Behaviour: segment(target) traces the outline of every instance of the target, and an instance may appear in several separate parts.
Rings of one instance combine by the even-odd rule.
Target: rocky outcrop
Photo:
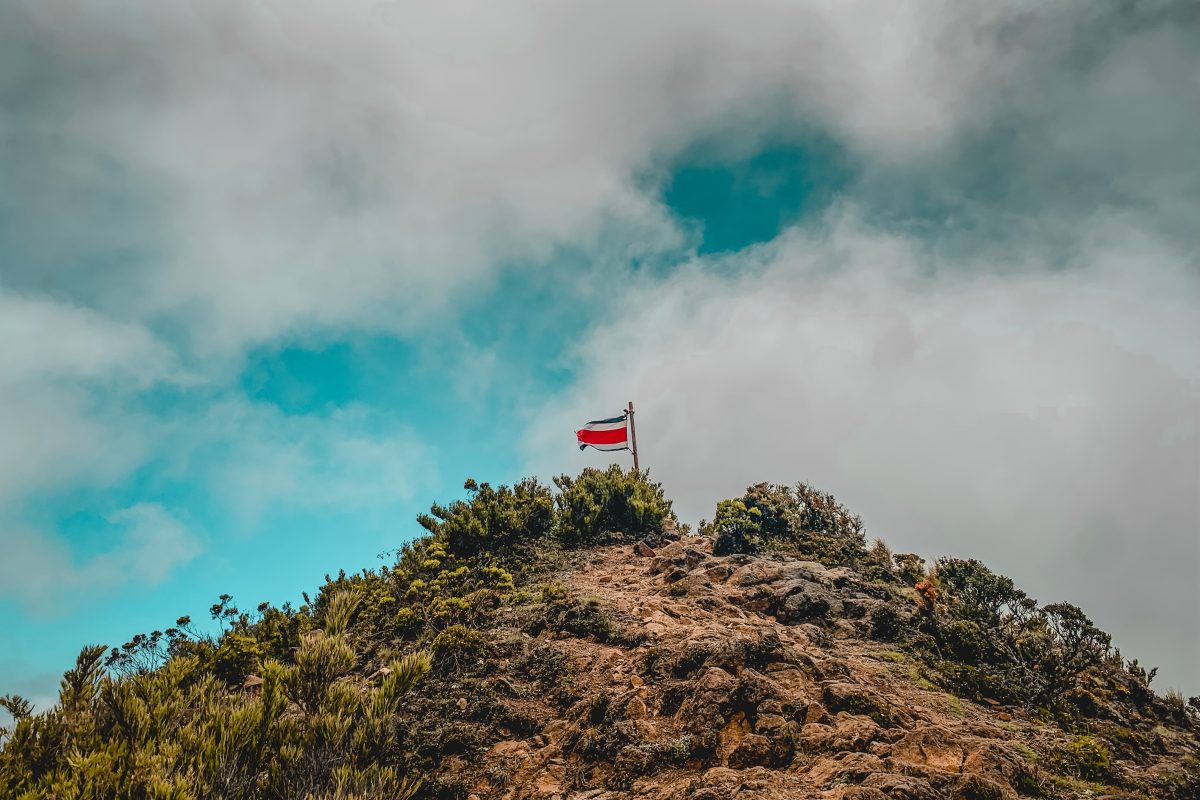
[[[830,800],[1001,800],[1040,791],[1051,796],[1081,796],[1099,791],[1083,782],[1056,784],[1045,781],[1045,753],[1061,752],[1067,735],[1012,708],[979,705],[950,696],[914,677],[915,665],[902,652],[869,637],[872,613],[885,602],[854,572],[799,560],[713,555],[706,539],[654,540],[592,551],[589,562],[562,577],[572,592],[590,598],[622,631],[621,641],[543,628],[532,635],[515,615],[509,636],[495,646],[514,667],[505,676],[507,698],[468,696],[464,719],[476,712],[475,746],[453,760],[443,760],[430,783],[429,794],[512,800],[644,798],[662,800],[826,798]],[[1171,743],[1194,756],[1197,740],[1186,736]],[[479,722],[480,709],[496,709]]]

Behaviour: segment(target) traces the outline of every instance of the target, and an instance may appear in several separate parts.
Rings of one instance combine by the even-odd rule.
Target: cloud
[[[69,545],[59,537],[32,529],[8,529],[2,539],[6,555],[0,574],[3,595],[14,597],[33,613],[53,614],[77,603],[85,593],[92,595],[108,592],[131,581],[150,586],[160,585],[176,569],[194,559],[203,549],[199,538],[180,520],[161,505],[142,502],[117,511],[107,517],[108,533],[116,542],[113,547],[80,563],[72,554]]]
[[[832,5],[675,3],[647,16],[637,4],[473,6],[464,25],[463,10],[390,3],[328,4],[278,1],[93,8],[51,1],[10,13],[2,95],[21,107],[0,150],[12,190],[3,208],[24,258],[9,268],[18,289],[54,287],[121,318],[171,323],[198,352],[225,351],[303,329],[350,327],[413,331],[462,293],[485,289],[503,265],[544,261],[559,247],[652,251],[679,245],[679,232],[638,175],[707,134],[745,144],[800,125],[828,130],[858,151],[894,160],[935,151],[965,122],[973,93],[994,81],[1005,27],[1021,9],[985,4],[838,3]],[[123,291],[114,291],[100,275],[118,275]]]
[[[388,2],[328,5],[314,0],[90,5],[49,0],[0,9],[0,335],[19,344],[0,353],[0,517],[13,519],[32,495],[74,486],[110,487],[151,464],[176,477],[191,475],[245,521],[275,505],[368,507],[378,494],[421,483],[420,433],[362,408],[327,419],[297,420],[239,399],[230,387],[249,347],[365,331],[452,338],[464,308],[480,308],[506,273],[556,270],[607,321],[582,347],[583,380],[556,409],[562,425],[593,392],[619,385],[690,411],[668,415],[646,405],[646,462],[682,470],[669,478],[687,508],[737,490],[743,467],[789,467],[801,454],[832,487],[915,547],[941,546],[990,519],[971,547],[1015,553],[1053,528],[1109,582],[1127,565],[1140,580],[1153,553],[1170,562],[1149,595],[1177,608],[1177,570],[1197,561],[1176,534],[1195,515],[1179,485],[1194,475],[1196,236],[1200,175],[1194,164],[1198,16],[1193,3],[710,3],[532,3],[445,8]],[[846,215],[718,265],[698,261],[664,283],[634,283],[651,294],[611,298],[612,276],[633,281],[630,260],[679,260],[695,242],[659,200],[659,180],[699,141],[734,156],[815,134],[835,141],[855,168]],[[102,586],[115,571],[113,559],[78,564],[63,538],[13,525],[21,586],[39,565]],[[692,422],[725,427],[732,416],[773,426],[733,456],[724,437],[697,446]],[[502,382],[503,366],[484,348],[462,392]],[[1088,606],[1133,620],[1150,605],[1101,600]],[[151,411],[143,396],[166,385],[187,397]],[[1101,559],[1135,531],[1154,546]],[[1101,505],[1129,485],[1154,502]],[[1089,601],[1081,575],[1061,585]],[[130,554],[123,566],[163,575]]]
[[[1194,491],[1200,476],[1200,371],[1194,342],[1200,341],[1199,280],[1182,254],[1100,219],[1071,265],[1051,270],[1035,243],[1003,263],[960,264],[941,261],[917,238],[866,226],[852,208],[842,208],[819,225],[793,230],[770,245],[713,263],[702,259],[672,278],[635,283],[620,301],[624,312],[578,345],[578,383],[539,414],[530,439],[530,468],[561,465],[575,422],[637,401],[642,462],[663,482],[687,520],[711,515],[714,503],[756,481],[809,481],[833,491],[865,517],[870,531],[902,550],[981,557],[1047,602],[1066,599],[1082,605],[1132,654],[1162,665],[1166,681],[1184,682],[1199,657],[1194,588],[1200,518]],[[1106,252],[1109,239],[1142,243],[1143,247]],[[583,453],[575,466],[597,461]]]
[[[137,414],[122,407],[119,399],[159,381],[180,379],[174,354],[140,324],[115,320],[88,308],[43,297],[21,295],[0,286],[0,339],[10,344],[0,351],[0,441],[0,507],[38,489],[60,488],[79,480],[104,482],[120,475],[138,460],[146,448],[145,425],[137,420]]]
[[[303,511],[334,509],[343,514],[389,507],[412,497],[417,488],[429,485],[437,469],[434,454],[413,430],[391,415],[357,405],[337,409],[327,416],[288,416],[272,405],[231,399],[210,406],[197,420],[179,428],[171,448],[183,456],[166,464],[166,471],[195,476],[209,488],[218,508],[229,510],[238,530],[252,533],[265,513],[282,508]]]

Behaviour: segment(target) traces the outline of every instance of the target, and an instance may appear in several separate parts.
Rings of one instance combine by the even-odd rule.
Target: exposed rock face
[[[564,578],[573,591],[593,598],[627,635],[625,644],[548,630],[529,635],[515,618],[502,648],[521,654],[526,666],[469,685],[487,686],[488,697],[468,697],[466,715],[479,708],[492,709],[471,735],[489,739],[464,744],[464,756],[443,760],[430,785],[456,788],[443,794],[509,800],[642,798],[664,800],[827,798],[831,800],[999,800],[1029,794],[1034,786],[1054,797],[1088,796],[1096,787],[1050,787],[1039,781],[1040,753],[1061,751],[1067,734],[1017,709],[980,705],[949,696],[917,678],[915,664],[899,651],[868,636],[873,599],[850,571],[804,561],[713,555],[706,539],[686,539],[610,547],[592,552],[590,562]],[[1121,769],[1170,769],[1200,751],[1193,733],[1179,731],[1142,765],[1117,766]]]

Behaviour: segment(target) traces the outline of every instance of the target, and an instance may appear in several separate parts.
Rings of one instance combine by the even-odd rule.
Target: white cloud
[[[70,545],[58,535],[8,523],[1,538],[6,557],[0,567],[0,593],[17,599],[26,609],[39,614],[52,614],[79,603],[85,595],[102,594],[132,582],[153,586],[160,584],[176,569],[199,555],[203,548],[199,539],[183,522],[162,506],[154,503],[138,503],[109,515],[107,533],[117,542],[112,548],[81,561],[73,557]]]
[[[1165,681],[1183,683],[1198,660],[1194,576],[1200,561],[1196,488],[1200,481],[1200,368],[1194,343],[1200,340],[1200,282],[1183,255],[1106,220],[1095,223],[1104,235],[1083,231],[1075,263],[1051,271],[1034,243],[1004,263],[966,264],[942,261],[915,239],[865,227],[852,212],[834,212],[827,226],[793,231],[768,247],[715,264],[698,262],[675,277],[632,285],[622,305],[624,313],[580,343],[578,383],[541,413],[531,435],[530,466],[543,474],[562,468],[577,422],[637,401],[642,461],[676,498],[685,518],[710,517],[716,500],[736,494],[750,482],[807,480],[831,490],[866,518],[869,530],[901,550],[980,557],[1046,601],[1069,600],[1084,606],[1132,654],[1162,665]],[[572,459],[574,467],[605,460],[589,451]],[[1124,240],[1124,250],[1101,246]]]
[[[732,492],[771,465],[814,464],[813,474],[915,547],[943,546],[982,519],[991,520],[972,550],[1003,560],[1052,528],[1088,542],[1094,530],[1114,548],[1134,531],[1154,545],[1101,560],[1096,573],[1145,575],[1146,559],[1162,555],[1168,578],[1146,592],[1172,592],[1196,554],[1175,533],[1197,514],[1178,485],[1194,475],[1196,365],[1194,256],[1184,257],[1200,207],[1192,112],[1197,98],[1196,18],[1189,4],[795,2],[537,3],[434,6],[289,0],[81,4],[52,0],[0,10],[0,248],[0,336],[18,346],[0,350],[0,517],[36,492],[88,482],[104,487],[170,449],[176,470],[202,458],[205,441],[228,455],[226,472],[203,476],[247,520],[272,503],[371,505],[375,493],[418,484],[415,433],[365,413],[303,422],[214,393],[217,407],[164,421],[130,410],[137,392],[160,381],[225,383],[248,347],[284,337],[453,326],[462,295],[484,296],[502,270],[541,265],[563,246],[605,265],[679,248],[683,237],[646,178],[698,140],[746,154],[765,141],[817,132],[836,139],[863,171],[851,189],[866,214],[919,224],[957,258],[904,237],[845,224],[828,237],[801,234],[735,261],[748,275],[720,278],[701,263],[622,309],[629,314],[595,334],[583,359],[591,375],[558,416],[568,426],[589,388],[628,387],[645,403],[647,463],[663,468],[689,508]],[[23,585],[38,565],[104,584],[115,562],[99,560],[90,578],[56,537],[32,531],[18,541]],[[1062,592],[1108,614],[1148,615],[1150,601],[1091,601],[1078,573]],[[726,438],[695,439],[692,423],[727,426],[731,423],[767,432],[731,451]],[[995,232],[1012,256],[983,256],[980,231]],[[1107,505],[1128,484],[1155,503]],[[165,575],[132,555],[124,566]]]
[[[29,188],[5,208],[51,249],[128,247],[120,272],[126,292],[101,291],[86,257],[68,280],[59,271],[22,278],[78,291],[119,317],[180,322],[200,351],[223,350],[314,326],[359,326],[407,330],[436,314],[457,291],[479,291],[503,264],[543,260],[561,244],[598,251],[635,241],[641,251],[676,245],[678,233],[655,199],[636,183],[637,174],[708,132],[747,142],[801,124],[830,130],[855,148],[891,159],[932,151],[955,134],[975,89],[989,81],[1002,23],[1018,12],[991,4],[793,3],[674,3],[647,14],[641,4],[420,6],[396,3],[267,2],[171,6],[93,9],[49,1],[30,9],[11,62],[28,55],[12,72],[52,89],[26,99],[31,121],[12,136],[13,147],[36,148],[46,160],[78,166],[46,173],[13,160],[13,184]],[[110,187],[130,207],[131,220],[87,224],[96,192],[70,192],[84,182]],[[50,229],[69,228],[67,245]]]
[[[435,456],[410,427],[393,417],[357,405],[338,410],[327,416],[289,416],[273,406],[231,400],[210,407],[202,417],[176,431],[171,449],[181,453],[181,459],[168,464],[167,469],[195,475],[213,491],[218,507],[231,511],[241,532],[252,533],[264,512],[281,508],[310,510],[333,509],[345,513],[388,507],[411,498],[418,487],[430,485],[436,472]],[[198,458],[200,463],[185,463]]]
[[[0,286],[0,341],[7,343],[0,351],[0,484],[0,508],[32,491],[63,487],[80,479],[103,483],[113,479],[138,462],[148,446],[146,424],[137,414],[105,399],[108,394],[126,395],[160,380],[180,380],[173,352],[139,324],[114,320],[95,311],[68,303],[14,293]]]

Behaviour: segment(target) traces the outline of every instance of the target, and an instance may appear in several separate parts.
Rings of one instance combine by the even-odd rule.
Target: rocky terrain
[[[1155,672],[1125,658],[1080,609],[1064,601],[1043,605],[976,560],[893,554],[880,540],[868,546],[862,521],[826,493],[807,485],[751,485],[742,496],[717,502],[715,518],[692,536],[648,475],[615,467],[554,478],[555,491],[530,477],[510,487],[465,481],[466,496],[417,517],[426,535],[406,539],[390,565],[331,577],[301,606],[261,604],[247,613],[221,594],[207,627],[187,617],[118,646],[86,645],[62,681],[57,704],[41,711],[17,695],[0,695],[14,722],[0,733],[0,797],[162,800],[617,800],[698,800],[814,798],[833,800],[1014,800],[1018,797],[1200,799],[1200,699],[1150,689]]]
[[[971,702],[941,691],[924,678],[915,659],[869,635],[871,611],[886,602],[852,570],[781,557],[714,556],[710,539],[689,536],[679,540],[605,547],[589,552],[577,570],[562,575],[564,587],[620,633],[561,624],[530,633],[528,620],[513,610],[491,635],[494,658],[478,665],[473,679],[431,683],[453,701],[441,707],[446,720],[425,728],[433,741],[449,727],[464,739],[460,752],[442,758],[433,773],[433,786],[455,787],[477,798],[679,799],[756,798],[852,798],[856,800],[961,798],[1141,796],[1139,787],[1192,781],[1200,744],[1193,730],[1155,725],[1150,749],[1137,761],[1115,759],[1107,766],[1108,783],[1085,780],[1063,757],[1079,739],[1017,707]]]

